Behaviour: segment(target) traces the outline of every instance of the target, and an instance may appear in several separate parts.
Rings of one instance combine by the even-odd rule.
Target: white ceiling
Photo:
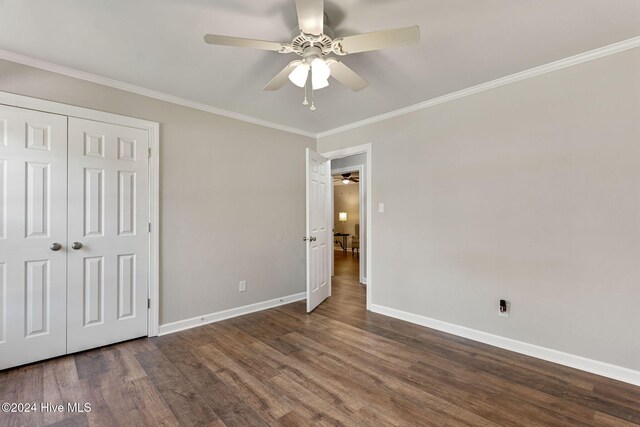
[[[329,88],[316,92],[318,111],[312,112],[302,106],[303,90],[289,84],[278,92],[264,92],[260,89],[295,56],[255,50],[212,46],[203,43],[203,34],[210,33],[288,42],[290,31],[296,24],[294,0],[0,0],[0,48],[54,63],[261,119],[316,133],[404,107],[498,78],[640,35],[640,0],[325,0],[325,10],[337,36],[419,24],[423,33],[420,45],[347,56],[343,61],[370,81],[370,87],[356,94],[333,80]]]

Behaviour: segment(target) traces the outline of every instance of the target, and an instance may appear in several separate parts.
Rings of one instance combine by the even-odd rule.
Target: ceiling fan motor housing
[[[302,54],[303,60],[306,63],[310,65],[313,61],[313,60],[317,58],[321,58],[323,56],[323,52],[321,48],[314,45],[315,46],[309,46],[305,48]]]
[[[334,40],[333,39],[334,33],[332,29],[326,25],[324,27],[323,34],[317,36],[303,33],[298,27],[294,28],[291,34],[292,40],[291,45],[293,53],[303,56],[306,50],[310,47],[318,47],[321,51],[321,55],[327,55],[333,51]],[[281,52],[285,54],[289,52]]]

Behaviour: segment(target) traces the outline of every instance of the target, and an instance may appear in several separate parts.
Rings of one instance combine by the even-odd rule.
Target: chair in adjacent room
[[[359,254],[359,224],[355,224],[355,232],[353,236],[352,237],[352,252],[353,254],[356,250]]]

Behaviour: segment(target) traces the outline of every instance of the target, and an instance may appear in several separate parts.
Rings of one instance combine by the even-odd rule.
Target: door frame
[[[363,165],[359,165],[355,166],[351,166],[342,168],[331,169],[331,175],[352,172],[358,172],[360,177],[360,182],[358,183],[359,191],[359,217],[361,218],[360,222],[365,218],[365,228],[367,222],[364,214],[365,210],[365,202],[364,204],[365,194],[366,178],[363,174]],[[366,274],[364,266],[367,263],[362,263],[362,251],[359,250],[358,253],[360,262],[359,267],[359,282],[367,285]],[[332,185],[331,206],[331,210],[332,214],[335,214],[335,185]],[[334,256],[331,257],[331,274],[334,275]],[[331,216],[331,228],[334,229],[334,215]],[[367,252],[365,247],[365,257]]]
[[[149,246],[148,297],[150,302],[148,312],[148,336],[157,336],[159,325],[159,253],[160,209],[159,205],[160,153],[159,147],[160,143],[159,133],[160,129],[159,123],[91,109],[0,91],[0,104],[49,113],[131,127],[146,130],[149,135],[149,146],[150,150],[149,163],[149,215],[150,221]]]
[[[319,153],[326,158],[332,160],[359,154],[366,154],[365,175],[366,213],[366,277],[367,281],[366,298],[366,308],[369,312],[371,309],[373,289],[372,260],[372,191],[372,144],[369,143],[322,153]]]

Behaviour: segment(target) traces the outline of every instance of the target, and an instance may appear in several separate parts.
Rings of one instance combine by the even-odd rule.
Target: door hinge
[[[150,298],[148,298],[147,303],[147,307],[149,310],[151,306],[151,302]]]
[[[151,148],[148,148],[148,158],[151,158]]]
[[[152,230],[151,226],[151,223],[149,221],[148,226],[148,231],[150,234]]]

